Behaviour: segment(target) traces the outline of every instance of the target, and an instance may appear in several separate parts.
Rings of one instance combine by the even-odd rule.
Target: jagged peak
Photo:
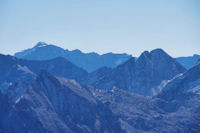
[[[140,55],[139,59],[141,57],[146,57],[144,58],[149,57],[150,57],[150,52],[149,51],[145,51]]]
[[[43,47],[49,45],[47,43],[43,42],[39,42],[33,47],[36,48]]]
[[[137,57],[137,61],[149,59],[151,56],[150,52],[148,51],[144,51],[139,57],[138,59]]]
[[[144,51],[144,53],[143,51],[141,55],[146,55],[144,56],[148,55],[147,56],[151,53],[148,51]]]

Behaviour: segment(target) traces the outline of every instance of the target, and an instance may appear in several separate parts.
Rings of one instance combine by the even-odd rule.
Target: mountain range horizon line
[[[43,41],[41,41],[37,42],[32,48],[26,48],[23,50],[16,52],[13,54],[6,54],[4,55],[9,55],[16,56],[14,55],[20,52],[23,52],[30,49],[35,48],[47,46],[55,46],[64,50],[70,51],[73,52],[79,52],[85,54],[96,54],[102,56],[102,55],[111,54],[125,54],[133,57],[137,57],[136,58],[140,56],[141,54],[139,56],[135,56],[132,54],[125,52],[114,52],[110,51],[110,52],[101,53],[94,51],[89,52],[85,52],[82,50],[78,48],[72,49],[64,48],[56,44],[51,43],[47,43]],[[194,55],[189,55],[175,56],[177,57],[173,56],[172,56],[173,58],[186,57],[192,57],[197,55],[198,57],[200,54],[199,52],[199,54],[197,53],[192,54]],[[155,50],[156,49],[161,49],[167,53],[168,53],[164,48],[158,47],[156,48],[155,48],[151,50],[142,50],[144,51],[140,53],[142,53],[146,51],[150,52],[151,51]]]
[[[60,47],[53,44],[49,44],[44,42],[38,42],[36,45],[31,48],[26,49],[16,53],[12,56],[14,56],[20,59],[33,60],[48,60],[53,59],[57,57],[63,57],[65,58],[77,66],[78,66],[84,69],[89,72],[91,72],[98,69],[102,67],[108,67],[113,68],[128,61],[131,58],[138,58],[144,53],[150,53],[153,51],[159,50],[162,51],[167,54],[171,57],[174,58],[174,57],[169,54],[165,50],[161,48],[157,48],[150,51],[145,50],[137,57],[135,57],[129,54],[125,53],[119,54],[121,53],[115,53],[111,52],[103,54],[99,54],[95,52],[93,52],[85,53],[78,49],[72,50],[64,49]],[[195,65],[198,60],[200,59],[200,55],[196,54],[192,56],[175,58],[180,64],[187,69],[188,69]]]

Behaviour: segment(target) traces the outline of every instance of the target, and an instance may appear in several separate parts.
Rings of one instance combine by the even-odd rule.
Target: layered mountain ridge
[[[88,71],[89,72],[91,72],[101,67],[107,66],[108,67],[114,67],[124,62],[130,58],[131,58],[131,55],[123,54],[119,54],[109,53],[101,55],[98,54],[93,52],[91,53],[84,53],[79,50],[74,50],[70,51],[66,49],[66,50],[63,49],[54,45],[45,43],[43,42],[39,42],[33,48],[25,50],[21,52],[16,53],[15,56],[18,58],[30,60],[49,60],[57,57],[61,57],[65,58],[74,64]]]
[[[17,93],[18,90],[18,94],[24,92],[26,88],[25,86],[24,88],[24,84],[29,84],[36,79],[37,75],[39,74],[41,70],[45,70],[53,74],[67,78],[76,80],[81,82],[83,78],[87,77],[88,73],[84,70],[76,66],[64,58],[60,57],[55,58],[55,59],[43,61],[31,61],[19,59],[16,59],[18,58],[7,55],[0,55],[0,71],[1,75],[0,80],[0,91],[4,93]],[[11,94],[11,98],[12,96],[14,100],[21,95],[15,95],[16,96],[15,98],[13,94]],[[13,90],[14,91],[9,91],[9,90]]]
[[[0,119],[0,133],[15,133],[38,132],[51,133],[55,132],[60,133],[65,132],[74,133],[78,132],[89,133],[113,133],[117,132],[121,133],[162,132],[170,132],[177,133],[184,132],[195,133],[200,131],[200,96],[200,62],[197,62],[195,66],[187,70],[174,58],[161,49],[157,49],[150,51],[145,51],[137,58],[132,57],[123,63],[114,67],[110,67],[104,66],[90,73],[72,63],[72,62],[61,56],[54,58],[54,54],[50,53],[44,53],[44,57],[48,54],[54,59],[29,60],[19,59],[12,56],[0,55]],[[28,55],[34,53],[34,49],[37,51],[42,48],[54,49],[55,47],[41,42],[33,48],[19,54]],[[72,51],[75,55],[82,54],[79,50]],[[33,58],[39,58],[43,56],[35,54]],[[61,50],[58,46],[58,53]]]
[[[15,53],[16,58],[31,60],[49,60],[58,57],[63,57],[65,58],[74,64],[84,69],[89,72],[89,73],[98,69],[102,67],[109,67],[113,68],[121,64],[122,64],[131,58],[133,56],[126,54],[122,54],[108,53],[101,55],[97,53],[93,52],[89,53],[84,53],[78,49],[70,51],[71,50],[66,49],[66,50],[62,48],[55,45],[44,43],[46,42],[39,42],[32,48],[31,48]],[[189,69],[193,67],[200,58],[200,55],[196,54],[192,55],[194,56],[182,57],[177,57],[176,59],[181,65],[187,69]]]

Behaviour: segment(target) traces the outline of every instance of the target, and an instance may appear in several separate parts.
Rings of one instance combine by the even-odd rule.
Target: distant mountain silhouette
[[[123,54],[119,54],[109,53],[101,55],[98,54],[93,52],[94,53],[84,53],[79,50],[72,50],[74,51],[65,50],[61,48],[54,45],[50,45],[43,42],[39,42],[32,48],[25,50],[21,52],[16,53],[15,56],[18,58],[30,60],[47,60],[52,59],[58,57],[63,57],[65,58],[74,64],[88,71],[89,72],[91,72],[101,67],[115,67],[120,64],[124,63],[126,61],[131,58],[131,55]]]
[[[185,57],[179,57],[175,59],[187,69],[189,69],[193,67],[198,61],[200,59],[200,55],[194,54],[193,56]]]

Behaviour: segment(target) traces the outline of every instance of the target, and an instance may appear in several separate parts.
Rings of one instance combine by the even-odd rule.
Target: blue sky
[[[181,56],[187,56],[195,54],[200,54],[200,0],[0,0],[0,53],[7,54],[12,54],[27,48],[33,47],[37,42],[41,41],[57,45],[67,49],[79,49],[85,52],[90,52],[94,51],[102,54],[107,52],[122,53],[128,53],[138,57],[143,50],[151,50],[157,48],[162,48],[174,57]]]

